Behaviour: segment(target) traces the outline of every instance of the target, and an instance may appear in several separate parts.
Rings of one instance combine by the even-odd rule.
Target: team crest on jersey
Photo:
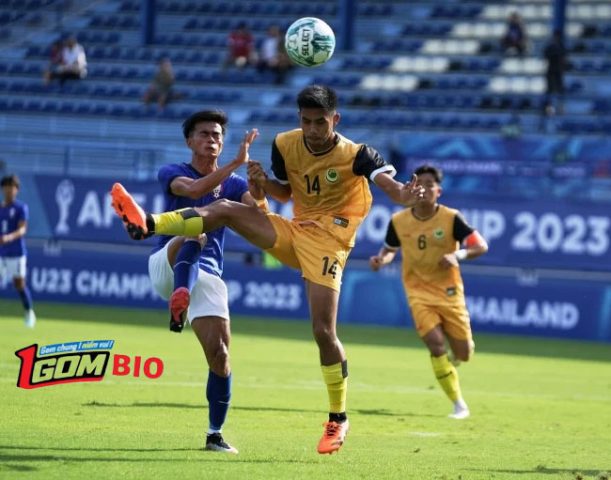
[[[444,233],[443,229],[439,228],[439,229],[434,230],[433,234],[434,238],[439,240],[443,238],[444,237]]]
[[[329,168],[326,173],[325,178],[328,183],[335,183],[340,179],[339,174],[336,169],[330,168]]]
[[[221,191],[221,185],[219,185],[213,189],[212,193],[214,198],[218,199],[219,197],[220,199]]]

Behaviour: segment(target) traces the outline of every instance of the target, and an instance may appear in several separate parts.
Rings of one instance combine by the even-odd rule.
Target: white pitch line
[[[609,402],[609,397],[604,395],[596,395],[574,394],[570,396],[561,397],[554,393],[540,393],[468,390],[469,397],[481,396],[486,397],[529,399],[546,399],[556,401],[584,401]],[[201,389],[206,381],[192,382],[153,380],[142,377],[138,380],[116,380],[108,375],[100,382],[95,382],[96,385],[113,386],[152,387],[158,388],[162,387],[171,388],[180,387]],[[350,385],[349,390],[359,392],[402,394],[417,394],[440,395],[438,388],[378,385],[360,383]],[[236,382],[236,388],[244,388],[278,390],[306,390],[311,391],[318,390],[324,387],[321,381],[315,381],[287,383],[264,383],[259,379],[251,382],[245,381]],[[0,376],[0,383],[16,384],[17,378],[6,376]]]

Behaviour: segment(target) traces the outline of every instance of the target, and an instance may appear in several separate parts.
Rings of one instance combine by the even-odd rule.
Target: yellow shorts
[[[472,340],[472,334],[470,324],[470,318],[467,310],[464,305],[434,305],[410,304],[410,308],[416,329],[420,337],[423,337],[438,325],[441,325],[445,333],[451,337],[458,340]]]
[[[266,251],[286,265],[301,271],[303,278],[317,284],[339,291],[344,268],[351,249],[346,246],[325,230],[314,224],[309,224],[298,223],[276,214],[270,213],[268,217],[272,223],[277,235],[275,245]]]

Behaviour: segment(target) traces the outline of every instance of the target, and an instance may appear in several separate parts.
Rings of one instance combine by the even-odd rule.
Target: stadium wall
[[[539,271],[523,272],[473,266],[465,268],[464,277],[474,331],[541,336],[611,342],[611,286],[608,279],[584,279],[574,274],[561,276]],[[148,248],[139,247],[109,248],[103,245],[29,242],[28,282],[31,287],[35,301],[51,301],[100,305],[167,309],[167,304],[154,293],[146,272]],[[230,308],[233,314],[301,320],[309,319],[302,281],[298,272],[284,268],[270,269],[235,261],[226,261],[224,274],[229,290]],[[412,321],[406,304],[398,266],[376,274],[357,261],[350,263],[345,273],[338,322],[412,328]],[[7,278],[0,285],[0,298],[18,298]]]
[[[542,200],[534,201],[513,196],[467,196],[443,195],[442,202],[462,210],[467,218],[490,242],[490,253],[463,266],[473,324],[476,330],[507,333],[611,341],[611,256],[610,235],[611,223],[606,205],[601,203]],[[152,292],[146,271],[146,257],[154,239],[136,244],[128,239],[110,204],[110,180],[50,175],[23,175],[20,197],[30,205],[29,242],[30,246],[29,281],[37,300],[143,307],[167,308]],[[359,232],[359,238],[346,271],[340,309],[340,322],[412,326],[397,266],[377,275],[367,270],[365,260],[378,250],[384,239],[387,225],[392,213],[398,209],[374,189],[374,206]],[[230,288],[232,311],[237,314],[303,319],[308,317],[301,279],[297,273],[285,269],[269,270],[236,262],[227,262],[225,276]],[[147,210],[160,211],[163,207],[162,196],[155,182],[123,181]],[[225,250],[235,252],[252,252],[256,249],[228,230]],[[271,202],[271,209],[290,216],[291,206]],[[13,296],[5,281],[0,296]]]
[[[540,199],[533,199],[504,195],[444,195],[441,199],[442,203],[461,210],[469,222],[483,234],[490,244],[490,253],[476,261],[477,265],[506,266],[522,268],[544,268],[609,272],[611,263],[611,221],[607,204],[587,201]],[[37,238],[93,242],[105,242],[132,245],[110,204],[111,180],[43,175],[26,175],[22,180],[22,190],[20,197],[30,205],[31,219],[28,236]],[[366,259],[378,250],[384,240],[387,226],[392,214],[401,208],[389,201],[378,189],[373,188],[374,198],[373,207],[358,233],[357,244],[352,253],[352,258]],[[153,182],[123,181],[125,185],[147,211],[158,212],[163,209],[163,197],[157,184]],[[235,234],[228,232],[225,245],[228,251],[256,251],[253,247]],[[292,209],[291,204],[281,204],[271,201],[270,209],[290,217]],[[143,244],[152,245],[154,239],[149,239]]]

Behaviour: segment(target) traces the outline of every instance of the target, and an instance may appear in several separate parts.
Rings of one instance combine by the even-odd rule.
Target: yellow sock
[[[454,402],[462,398],[459,382],[458,374],[454,366],[449,361],[447,354],[445,354],[439,357],[435,357],[431,356],[431,361],[434,373],[440,385],[448,397]]]
[[[193,237],[197,236],[203,232],[203,218],[192,208],[185,208],[179,210],[152,215],[155,225],[155,234],[160,235],[184,236]]]
[[[341,413],[346,411],[347,383],[347,361],[328,366],[321,366],[324,381],[327,387],[330,407],[329,412],[332,413]]]

